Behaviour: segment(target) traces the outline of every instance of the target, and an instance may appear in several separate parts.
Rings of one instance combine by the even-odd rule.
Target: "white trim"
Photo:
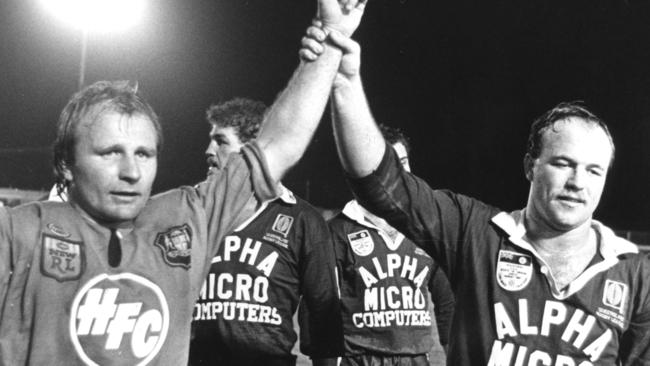
[[[634,244],[626,240],[615,235],[612,230],[596,220],[592,220],[592,228],[600,235],[599,246],[599,250],[604,260],[590,266],[576,278],[563,290],[557,289],[554,279],[550,271],[546,275],[551,285],[553,296],[559,300],[563,300],[574,294],[581,289],[593,278],[599,273],[603,272],[615,265],[619,261],[618,256],[622,254],[639,252],[638,247]],[[529,242],[525,240],[526,229],[524,224],[525,210],[512,211],[511,213],[501,212],[490,220],[509,235],[509,241],[515,245],[532,253],[541,264],[547,268],[551,268],[548,265]]]
[[[401,232],[397,232],[396,240],[392,240],[389,234],[379,227],[368,220],[366,215],[371,214],[364,209],[355,199],[347,203],[341,212],[350,219],[367,228],[373,229],[377,231],[384,241],[387,247],[392,251],[397,250],[406,237]]]
[[[269,203],[278,199],[288,204],[294,205],[298,202],[295,197],[291,191],[280,183],[279,182],[279,187],[281,191],[281,195],[272,200],[263,202],[254,214],[232,231],[237,232],[242,230],[248,225],[257,217],[268,207]]]

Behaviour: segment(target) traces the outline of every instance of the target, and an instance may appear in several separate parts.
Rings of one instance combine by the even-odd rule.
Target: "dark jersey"
[[[327,226],[320,214],[304,200],[295,197],[286,189],[285,194],[259,210],[258,214],[227,236],[214,259],[194,310],[193,335],[191,357],[193,364],[207,364],[221,353],[228,353],[232,361],[254,358],[259,359],[261,354],[271,357],[288,357],[297,338],[293,326],[292,317],[301,298],[311,313],[309,329],[313,341],[310,356],[319,358],[336,356],[337,346],[328,341],[341,330],[337,320],[339,316],[338,290],[334,273],[335,267],[334,256]]]
[[[594,220],[593,229],[599,234],[599,257],[563,291],[554,290],[547,265],[524,238],[523,211],[509,214],[470,198],[447,191],[433,190],[422,180],[401,170],[392,149],[386,148],[387,153],[376,172],[352,183],[360,202],[411,238],[435,258],[446,271],[456,295],[456,310],[450,336],[449,364],[454,365],[646,365],[650,364],[650,279],[650,259],[639,254],[635,245],[615,236],[610,229]]]
[[[446,344],[449,325],[453,311],[453,295],[445,275],[425,252],[399,232],[393,236],[371,223],[364,215],[364,211],[355,201],[351,201],[329,224],[335,246],[335,252],[340,275],[342,312],[345,354],[349,356],[362,354],[405,355],[427,354],[433,347],[431,305],[432,295],[435,302],[435,312],[441,344]]]
[[[122,229],[122,261],[116,268],[109,267],[107,255],[110,232],[68,202],[38,202],[0,211],[0,302],[0,365],[186,365],[189,345],[190,325],[194,303],[213,257],[224,236],[253,214],[259,201],[273,198],[276,188],[266,171],[259,149],[254,146],[243,148],[243,156],[232,154],[226,167],[195,187],[185,187],[167,192],[151,199],[129,229]]]

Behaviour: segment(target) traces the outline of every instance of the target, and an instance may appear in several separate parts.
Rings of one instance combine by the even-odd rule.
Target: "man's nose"
[[[584,188],[586,183],[587,177],[588,172],[586,170],[579,167],[572,170],[572,173],[567,181],[567,185],[573,189],[580,190]]]
[[[216,155],[218,148],[218,144],[213,140],[211,140],[205,152],[206,158],[209,157]]]
[[[139,180],[141,176],[141,172],[140,167],[137,161],[135,156],[124,156],[120,162],[120,178],[127,181],[131,182],[135,182]]]

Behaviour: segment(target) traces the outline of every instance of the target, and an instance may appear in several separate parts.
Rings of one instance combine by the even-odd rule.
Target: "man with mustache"
[[[537,118],[531,126],[524,161],[524,173],[531,185],[526,206],[519,211],[505,212],[472,198],[446,190],[431,189],[425,182],[402,168],[396,155],[382,137],[370,112],[360,78],[359,45],[350,39],[311,28],[303,41],[302,58],[316,60],[326,38],[345,52],[331,94],[335,136],[341,161],[358,201],[373,213],[381,217],[427,251],[447,273],[456,297],[456,308],[451,328],[448,365],[550,365],[577,366],[650,365],[650,274],[650,259],[633,244],[615,235],[608,227],[593,219],[614,157],[614,144],[606,123],[577,103],[562,103]]]

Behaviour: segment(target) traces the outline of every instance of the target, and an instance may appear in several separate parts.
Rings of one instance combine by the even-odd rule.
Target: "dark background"
[[[618,229],[650,231],[650,1],[459,0],[370,0],[362,26],[355,37],[363,46],[363,74],[372,109],[377,120],[402,128],[411,138],[413,146],[412,168],[433,186],[453,189],[510,210],[524,206],[529,188],[522,171],[522,158],[530,121],[561,101],[581,100],[609,123],[617,146],[616,161],[596,217]],[[135,79],[162,120],[166,140],[155,188],[155,192],[201,180],[206,172],[203,153],[208,140],[204,111],[210,103],[242,95],[270,103],[287,82],[298,61],[299,41],[314,12],[313,0],[152,0],[143,23],[125,32],[109,35],[89,35],[86,83],[102,79]],[[52,183],[50,145],[54,137],[54,126],[58,115],[77,85],[81,36],[77,30],[58,21],[35,0],[0,0],[0,188],[49,189]],[[305,157],[284,181],[289,187],[318,206],[339,208],[349,197],[335,153],[328,113]]]

